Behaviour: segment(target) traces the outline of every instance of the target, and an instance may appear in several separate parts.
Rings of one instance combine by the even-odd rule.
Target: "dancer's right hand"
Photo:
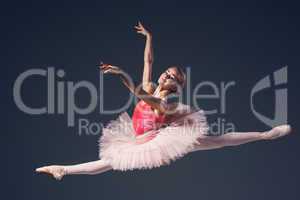
[[[123,72],[119,67],[108,64],[101,63],[99,67],[100,67],[100,70],[104,73],[119,74],[121,74]]]
[[[64,166],[54,165],[50,165],[52,166],[46,166],[38,168],[35,171],[38,173],[43,173],[48,174],[52,176],[57,180],[61,180],[66,174],[66,170]]]

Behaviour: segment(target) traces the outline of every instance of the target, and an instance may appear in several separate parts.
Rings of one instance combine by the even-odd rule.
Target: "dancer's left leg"
[[[62,179],[65,175],[85,174],[89,175],[93,175],[102,173],[111,170],[112,168],[106,161],[100,160],[96,160],[98,161],[94,161],[80,164],[72,165],[52,165],[39,168],[36,169],[36,172],[42,173],[46,173],[51,175],[58,180]]]

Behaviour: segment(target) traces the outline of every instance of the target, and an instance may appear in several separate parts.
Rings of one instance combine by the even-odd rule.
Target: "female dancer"
[[[159,76],[157,88],[151,81],[153,59],[152,36],[140,22],[135,27],[138,32],[146,37],[146,42],[144,54],[144,67],[142,87],[135,87],[132,83],[128,75],[118,67],[106,64],[101,64],[100,68],[103,73],[113,74],[119,76],[127,88],[140,100],[137,104],[131,119],[126,112],[121,114],[116,121],[111,121],[103,130],[103,134],[99,140],[100,146],[100,160],[90,162],[86,163],[66,166],[60,165],[54,165],[37,168],[35,172],[50,174],[59,181],[63,176],[75,174],[97,174],[112,170],[150,169],[156,167],[168,164],[190,152],[201,150],[206,150],[238,145],[260,140],[272,140],[287,135],[291,130],[290,125],[282,125],[265,132],[234,132],[228,133],[218,136],[212,136],[208,135],[208,127],[203,110],[194,110],[190,107],[179,102],[171,102],[169,97],[173,94],[179,93],[183,87],[185,82],[185,75],[182,69],[176,66],[170,67]]]

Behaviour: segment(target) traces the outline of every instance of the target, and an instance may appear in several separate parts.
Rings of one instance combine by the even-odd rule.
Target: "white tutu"
[[[99,141],[100,150],[99,155],[100,158],[108,162],[114,170],[118,170],[149,169],[167,164],[179,158],[192,151],[193,147],[197,142],[199,136],[208,132],[208,127],[205,115],[203,110],[192,111],[188,105],[180,104],[177,109],[182,115],[165,127],[147,132],[141,136],[136,137],[131,118],[126,112],[122,113],[117,119],[110,122],[103,130],[103,134]]]

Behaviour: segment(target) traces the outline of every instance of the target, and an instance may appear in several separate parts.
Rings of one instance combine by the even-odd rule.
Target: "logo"
[[[265,77],[256,83],[256,85],[252,88],[250,98],[251,109],[254,115],[262,122],[267,125],[271,127],[282,124],[286,124],[287,122],[287,116],[288,106],[287,102],[288,98],[288,89],[286,88],[282,88],[282,86],[286,85],[288,81],[287,75],[288,67],[286,66],[276,71],[272,74],[273,76],[274,83],[272,84],[271,78],[271,74]],[[260,113],[255,109],[253,101],[256,93],[264,91],[268,89],[274,89],[275,95],[275,102],[274,117],[270,118]]]

